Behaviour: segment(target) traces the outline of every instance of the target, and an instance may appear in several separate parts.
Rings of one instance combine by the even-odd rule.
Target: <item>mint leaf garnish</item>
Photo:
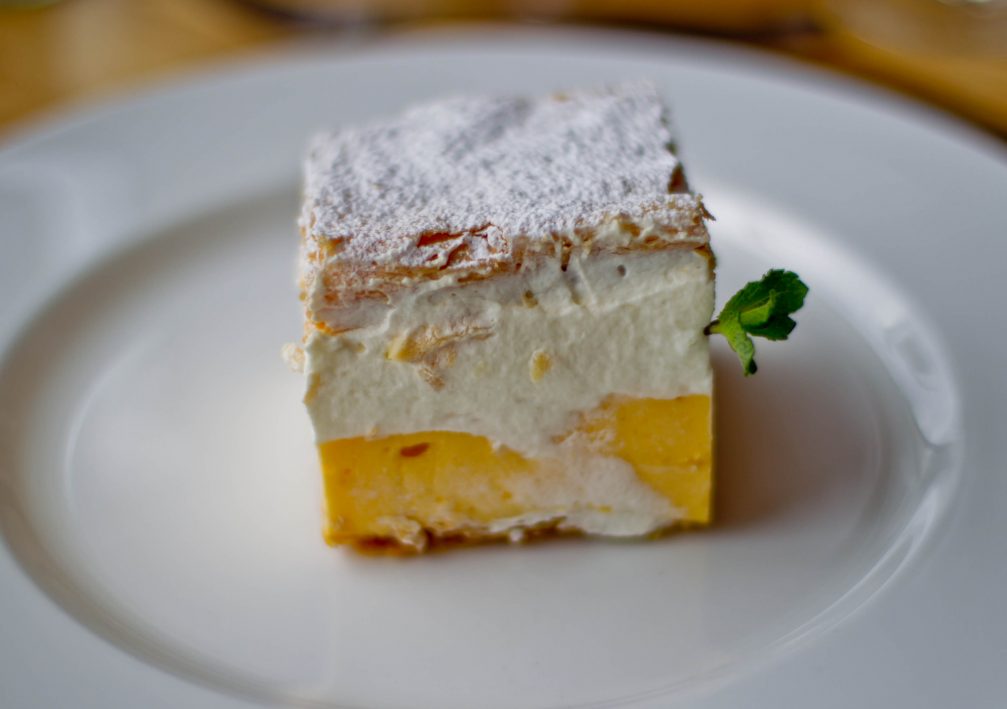
[[[745,376],[756,374],[755,346],[751,336],[758,336],[773,340],[785,340],[798,324],[789,316],[802,307],[809,289],[800,279],[798,275],[790,271],[775,269],[766,273],[761,280],[749,282],[728,301],[718,317],[705,329],[708,334],[713,333],[722,334],[739,357]]]

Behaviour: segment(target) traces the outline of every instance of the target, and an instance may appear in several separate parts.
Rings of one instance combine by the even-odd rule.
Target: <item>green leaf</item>
[[[794,272],[775,269],[766,273],[761,280],[748,283],[729,300],[718,317],[707,329],[708,333],[717,333],[723,335],[738,356],[746,376],[753,374],[758,370],[754,359],[755,346],[751,336],[758,336],[773,340],[785,340],[798,324],[789,316],[802,307],[809,289]]]

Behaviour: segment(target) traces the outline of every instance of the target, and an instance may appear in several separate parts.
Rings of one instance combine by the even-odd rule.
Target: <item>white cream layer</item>
[[[712,393],[712,379],[707,340],[702,331],[712,316],[714,294],[708,259],[689,248],[655,252],[571,258],[566,271],[553,261],[534,270],[460,286],[448,277],[418,285],[389,305],[372,305],[362,327],[339,335],[312,334],[305,344],[306,401],[318,442],[348,437],[388,435],[433,430],[462,432],[479,435],[531,457],[550,457],[561,453],[551,439],[575,426],[578,413],[593,410],[610,394],[660,398]],[[452,343],[422,360],[402,361],[391,358],[424,327],[448,335]],[[548,359],[548,368],[535,378],[533,358]]]

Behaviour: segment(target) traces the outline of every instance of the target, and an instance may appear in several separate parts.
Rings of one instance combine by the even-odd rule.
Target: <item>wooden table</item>
[[[249,53],[300,34],[346,31],[309,27],[235,0],[65,0],[33,9],[0,8],[0,133],[29,122],[36,113],[118,91],[182,70]],[[715,34],[733,41],[757,46],[852,74],[936,104],[1007,138],[1007,58],[909,53],[876,47],[829,21],[826,13],[819,12],[820,0],[722,0],[718,3],[696,3],[685,0],[582,0],[563,4],[566,20],[573,11],[579,21],[631,23],[657,29]],[[475,4],[472,0],[446,0],[437,7],[463,14]],[[429,23],[412,22],[392,26],[421,32]],[[385,0],[376,4],[387,9],[406,0]]]

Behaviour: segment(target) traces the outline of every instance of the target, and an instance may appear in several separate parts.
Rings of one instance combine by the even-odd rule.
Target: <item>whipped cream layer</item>
[[[593,410],[609,395],[660,398],[712,393],[712,376],[704,328],[713,315],[714,295],[710,261],[704,252],[684,248],[645,253],[595,254],[573,253],[565,270],[557,258],[517,273],[464,284],[449,276],[421,282],[398,292],[392,300],[364,303],[358,328],[334,336],[314,329],[304,344],[307,387],[305,399],[319,443],[340,438],[434,431],[454,431],[478,435],[533,458],[563,456],[553,438],[574,428],[579,414]]]

